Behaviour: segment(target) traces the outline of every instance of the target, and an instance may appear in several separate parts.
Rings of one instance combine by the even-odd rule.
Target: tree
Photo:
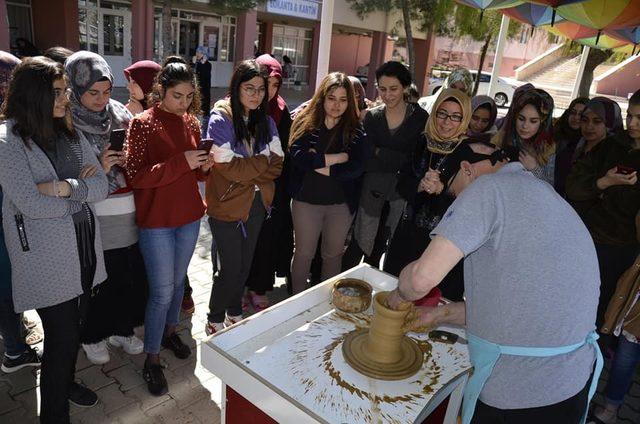
[[[502,15],[499,11],[493,10],[487,10],[483,12],[479,10],[457,4],[451,29],[454,37],[461,37],[468,36],[473,40],[483,42],[480,52],[477,75],[472,94],[476,95],[479,85],[481,72],[483,68],[489,46],[493,40],[497,38],[501,24]],[[507,38],[512,38],[522,30],[522,25],[516,21],[511,20],[509,25]]]
[[[613,50],[607,49],[602,50],[592,47],[589,53],[582,78],[579,85],[578,96],[581,97],[589,97],[590,89],[594,76],[594,72],[596,67],[610,59],[614,54]],[[566,40],[563,50],[563,53],[568,56],[578,55],[582,53],[583,46],[571,40]]]
[[[417,29],[427,32],[429,34],[433,32],[437,25],[441,22],[446,21],[446,13],[454,2],[451,0],[346,0],[351,4],[351,8],[357,12],[359,17],[363,19],[370,13],[378,11],[389,13],[396,11],[401,13],[402,19],[396,22],[396,26],[402,26],[405,34],[409,65],[412,76],[415,80],[416,71],[415,66],[415,50],[413,40],[413,29],[412,25],[417,25]]]

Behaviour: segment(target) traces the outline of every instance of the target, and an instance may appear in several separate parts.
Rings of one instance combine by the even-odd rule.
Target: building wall
[[[63,46],[73,50],[79,50],[78,2],[71,0],[31,0],[34,32],[34,43],[39,49],[44,50],[53,46]]]
[[[549,42],[546,30],[535,30],[533,37],[528,37],[528,34],[521,34],[523,38],[517,37],[507,41],[503,55],[503,60],[500,75],[511,77],[515,75],[515,69],[548,50],[556,45]],[[437,65],[459,66],[471,69],[478,69],[480,53],[482,47],[482,43],[467,38],[455,39],[447,37],[437,37],[435,43],[435,61]],[[483,67],[484,71],[491,71],[493,67],[495,45],[490,45]],[[526,28],[522,30],[528,33],[530,30]]]
[[[358,67],[369,64],[372,41],[372,37],[368,36],[351,34],[342,34],[334,32],[332,36],[329,68],[329,72],[338,71],[344,72],[350,75],[355,75]]]
[[[627,97],[631,94],[640,89],[640,56],[636,56],[636,59],[630,61],[615,72],[610,75],[603,78],[597,83],[597,93],[623,97]]]

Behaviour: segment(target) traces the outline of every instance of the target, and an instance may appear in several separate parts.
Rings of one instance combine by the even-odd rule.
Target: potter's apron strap
[[[473,416],[478,398],[496,363],[501,355],[540,357],[547,357],[570,353],[587,344],[592,345],[596,352],[596,363],[589,390],[587,403],[581,423],[585,422],[588,405],[594,395],[603,366],[603,358],[597,343],[598,335],[594,331],[589,333],[583,342],[565,346],[555,347],[524,347],[499,345],[468,333],[468,344],[471,362],[474,367],[473,373],[469,380],[464,393],[462,416],[462,424],[469,424]]]

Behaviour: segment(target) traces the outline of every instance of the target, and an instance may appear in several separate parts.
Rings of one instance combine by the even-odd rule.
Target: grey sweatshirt
[[[67,179],[72,188],[72,195],[68,198],[58,198],[39,194],[37,183],[50,182],[58,177],[47,155],[33,142],[27,147],[19,136],[12,132],[13,120],[0,124],[0,183],[4,192],[2,207],[4,235],[11,262],[13,299],[16,312],[56,305],[72,299],[82,294],[80,267],[74,224],[71,215],[73,202],[87,202],[94,213],[92,203],[106,198],[108,191],[107,179],[86,139],[80,137],[83,165],[96,165],[97,171],[94,176],[83,180]],[[96,219],[95,239],[96,267],[93,286],[102,283],[106,278],[99,224]]]

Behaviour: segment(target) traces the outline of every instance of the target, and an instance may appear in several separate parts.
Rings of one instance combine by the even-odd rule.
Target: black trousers
[[[389,227],[385,225],[389,212],[389,203],[385,201],[381,214],[379,223],[372,250],[370,256],[365,256],[355,237],[352,236],[351,240],[343,256],[342,271],[345,271],[359,265],[364,255],[364,262],[376,268],[380,268],[380,261],[382,256],[387,250],[387,245],[392,235]],[[388,260],[385,257],[385,262]]]
[[[40,413],[40,423],[65,424],[70,422],[69,413],[69,397],[70,387],[74,377],[83,315],[86,311],[88,293],[81,296],[53,306],[36,310],[41,319],[44,331],[44,350],[42,360],[40,383],[41,406]]]
[[[578,424],[583,416],[587,411],[587,403],[589,387],[591,383],[591,378],[583,389],[575,395],[564,401],[555,404],[542,407],[504,410],[492,407],[478,400],[474,415],[471,421],[472,424]]]
[[[242,298],[246,281],[249,274],[259,233],[265,217],[265,210],[259,193],[257,191],[250,210],[248,221],[244,225],[244,231],[237,222],[227,222],[209,218],[212,234],[218,245],[218,262],[220,266],[218,274],[214,278],[209,305],[208,321],[216,323],[223,322],[226,313],[231,316],[242,315]],[[212,261],[217,259],[212,257]]]
[[[416,226],[412,220],[401,220],[390,242],[383,268],[384,271],[393,275],[398,276],[404,267],[415,260],[419,259],[428,246],[431,241],[428,230]],[[462,301],[464,293],[464,280],[463,261],[460,261],[445,277],[438,287],[441,291],[443,296],[452,301]]]
[[[122,336],[133,336],[133,328],[144,323],[148,285],[143,259],[137,243],[128,247],[103,251],[108,278],[94,290],[94,294],[90,299],[85,323],[81,336],[81,343],[90,344],[99,342],[113,335]]]
[[[595,244],[599,265],[600,275],[601,281],[599,302],[597,312],[596,325],[598,330],[604,321],[604,316],[610,300],[614,293],[619,279],[622,275],[633,263],[638,253],[638,247],[634,245],[626,247],[620,247],[601,244]]]

